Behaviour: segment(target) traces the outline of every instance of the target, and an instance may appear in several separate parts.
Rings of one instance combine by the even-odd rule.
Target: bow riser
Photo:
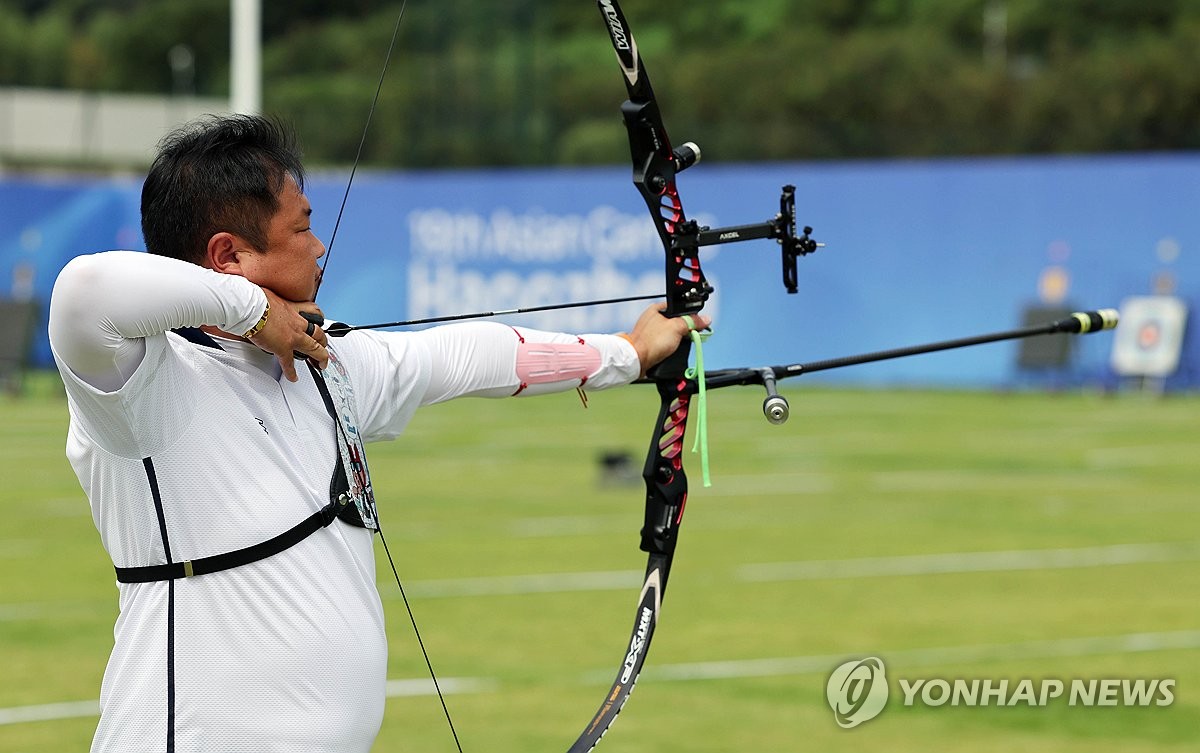
[[[655,222],[655,228],[664,249],[668,250],[666,268],[667,317],[699,312],[712,290],[701,270],[699,257],[698,228],[686,219],[676,184],[677,161],[661,122],[661,116],[654,102],[637,102],[631,99],[626,101],[621,107],[629,137],[633,168],[632,180]],[[647,81],[643,72],[640,81]]]
[[[692,390],[689,380],[681,378],[656,382],[660,398],[660,409],[655,431],[652,436],[643,473],[646,489],[646,505],[640,547],[644,552],[669,556],[674,553],[679,525],[682,520],[688,491],[687,479],[683,469],[683,446]],[[681,357],[685,365],[688,355],[685,347],[682,354],[678,351],[673,357]]]

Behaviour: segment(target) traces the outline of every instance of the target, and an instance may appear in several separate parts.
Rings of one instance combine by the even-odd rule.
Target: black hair
[[[164,137],[141,191],[141,224],[147,251],[203,265],[209,239],[218,232],[229,232],[240,236],[260,251],[266,248],[266,225],[279,208],[278,196],[289,174],[303,191],[304,172],[294,132],[280,121],[258,115],[207,116],[182,127]]]

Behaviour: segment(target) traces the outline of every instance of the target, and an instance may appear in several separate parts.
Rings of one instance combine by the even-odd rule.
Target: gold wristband
[[[259,320],[254,326],[243,334],[243,337],[248,340],[260,333],[265,327],[270,311],[270,303],[268,301],[264,310]]]

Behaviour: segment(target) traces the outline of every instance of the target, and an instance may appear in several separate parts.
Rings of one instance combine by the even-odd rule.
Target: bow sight
[[[683,304],[684,309],[668,313],[693,313],[700,310],[714,290],[700,274],[697,252],[700,247],[760,239],[775,239],[780,244],[783,282],[788,294],[797,294],[797,259],[825,246],[811,239],[812,227],[806,225],[798,236],[795,208],[795,185],[784,185],[781,192],[779,213],[770,220],[759,223],[713,228],[685,219],[675,184],[675,175],[701,161],[701,150],[693,141],[668,151],[662,147],[668,145],[657,104],[653,99],[648,80],[640,69],[640,58],[635,58],[634,75],[624,65],[632,99],[638,92],[648,98],[644,101],[627,100],[620,108],[629,134],[633,161],[633,180],[651,213],[660,221],[655,223],[664,246],[672,249],[676,267],[668,269],[668,299]],[[630,50],[617,46],[618,56]],[[672,286],[683,286],[672,296]]]
[[[779,212],[774,219],[761,223],[720,228],[699,227],[696,233],[696,246],[704,246],[764,238],[777,240],[781,247],[783,284],[789,294],[797,294],[797,258],[811,253],[825,245],[811,239],[812,227],[804,226],[802,235],[797,236],[795,213],[795,185],[785,185],[782,189]]]

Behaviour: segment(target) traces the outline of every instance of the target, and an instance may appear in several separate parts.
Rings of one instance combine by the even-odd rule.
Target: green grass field
[[[1024,751],[1028,753],[1194,751],[1200,730],[1200,398],[837,390],[791,384],[792,421],[769,426],[760,414],[761,389],[725,390],[711,396],[710,427],[714,486],[700,489],[698,457],[687,458],[693,490],[660,626],[639,686],[601,748],[625,753],[762,751]],[[401,441],[373,448],[372,463],[384,527],[436,669],[452,691],[446,698],[467,753],[565,750],[597,707],[625,651],[644,555],[636,549],[643,501],[641,487],[601,483],[598,458],[605,451],[629,451],[639,468],[658,400],[650,388],[594,393],[586,412],[573,394],[520,401],[466,400],[424,411]],[[75,479],[63,457],[66,404],[42,381],[31,398],[0,401],[0,520],[0,753],[86,750],[96,721],[84,706],[42,707],[97,699],[116,609],[115,581]],[[1175,702],[1167,707],[928,708],[902,706],[895,678],[1175,678]],[[437,699],[421,691],[425,668],[381,551],[379,584],[388,608],[391,665],[394,687],[377,752],[454,750]],[[843,659],[875,655],[887,662],[893,697],[882,716],[853,730],[840,730],[824,697],[827,674]],[[63,719],[16,721],[40,711]]]

